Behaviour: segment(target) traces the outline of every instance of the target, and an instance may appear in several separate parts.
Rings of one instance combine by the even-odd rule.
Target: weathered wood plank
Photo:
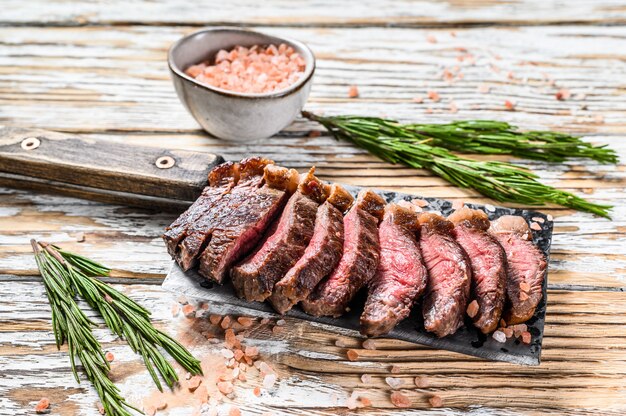
[[[261,3],[244,0],[221,2],[212,1],[203,3],[202,7],[181,7],[179,2],[174,0],[151,2],[146,0],[129,3],[119,0],[103,3],[86,1],[74,2],[48,2],[40,0],[30,3],[27,10],[23,2],[12,0],[3,2],[3,12],[0,22],[5,24],[52,25],[117,24],[129,22],[151,25],[176,24],[187,24],[204,25],[217,24],[297,26],[305,25],[326,26],[427,26],[489,24],[547,24],[569,22],[593,24],[622,23],[626,20],[626,14],[622,2],[615,0],[590,1],[580,0],[569,1],[566,8],[559,3],[534,0],[503,2],[490,0],[474,1],[462,0],[443,2],[432,0],[400,0],[386,1],[384,7],[375,0],[352,2],[335,2],[331,0],[317,0],[295,3],[283,0],[265,1]]]
[[[624,71],[626,56],[621,52],[625,27],[592,27],[558,26],[530,28],[476,28],[456,31],[453,37],[448,30],[269,28],[267,32],[299,39],[308,43],[318,56],[318,68],[307,109],[315,111],[393,116],[401,119],[443,121],[464,118],[492,118],[510,121],[527,128],[553,128],[590,133],[625,133],[624,115],[626,107],[621,94],[626,87],[620,74]],[[167,48],[178,38],[193,29],[164,27],[76,28],[5,28],[0,29],[4,45],[0,52],[0,121],[14,125],[83,132],[118,130],[160,131],[174,133],[198,130],[198,126],[178,102],[169,78],[165,62]],[[307,131],[313,124],[300,121],[289,128],[288,132]],[[349,84],[358,84],[360,97],[355,99],[346,98]],[[554,94],[563,87],[572,92],[572,98],[558,101]],[[439,91],[440,101],[434,102],[425,98],[429,90]],[[446,82],[444,69],[464,77]],[[516,103],[516,111],[505,111],[505,99]],[[437,44],[426,41],[428,35],[436,36]],[[491,88],[487,94],[478,92],[484,86]],[[450,112],[451,102],[458,108],[458,112]],[[422,104],[412,101],[418,96],[424,99]],[[53,104],[56,112],[47,111]],[[73,117],[58,117],[69,113]]]
[[[263,359],[276,369],[280,379],[278,385],[257,399],[251,390],[262,383],[254,369],[248,372],[248,382],[236,384],[234,403],[250,414],[260,414],[268,409],[274,414],[351,414],[345,406],[347,398],[355,389],[370,399],[378,414],[392,414],[394,407],[389,400],[391,391],[384,377],[395,377],[404,380],[403,392],[408,395],[414,408],[428,408],[428,398],[437,393],[442,398],[449,414],[460,414],[470,407],[489,405],[483,411],[505,414],[506,409],[517,408],[520,414],[548,407],[559,415],[602,407],[604,413],[625,411],[626,339],[623,335],[603,339],[602,325],[575,320],[577,316],[597,317],[592,322],[603,322],[603,317],[612,314],[616,325],[626,325],[626,304],[620,292],[582,292],[550,291],[543,362],[541,366],[531,368],[502,363],[494,363],[393,340],[376,340],[376,350],[361,349],[360,340],[329,331],[323,327],[291,319],[286,320],[284,330],[277,334],[272,332],[273,322],[266,325],[255,324],[247,333],[244,343],[259,347]],[[40,284],[9,282],[0,282],[0,367],[4,376],[0,381],[0,393],[6,409],[24,413],[43,394],[56,398],[53,409],[63,414],[67,411],[91,414],[96,398],[91,390],[72,381],[64,351],[56,352],[50,331],[49,310]],[[133,285],[116,285],[153,311],[158,325],[178,337],[204,359],[217,356],[222,345],[207,343],[201,333],[215,330],[204,318],[188,319],[181,316],[172,319],[171,310],[172,298],[155,286]],[[97,334],[106,349],[114,353],[113,374],[123,391],[133,403],[141,405],[141,399],[155,389],[136,357],[129,353],[128,348],[109,335],[105,329],[97,329]],[[426,376],[429,386],[419,390],[412,384],[415,376]],[[358,362],[345,359],[346,348],[356,348],[360,356]],[[19,323],[33,326],[32,331],[25,332],[15,327]],[[561,316],[573,318],[565,323],[550,320]],[[63,395],[60,384],[77,394]],[[361,374],[371,374],[371,380],[362,382]],[[209,305],[209,310],[219,311],[219,305]],[[346,347],[335,346],[336,340],[341,340]],[[391,373],[391,366],[396,366],[400,372]],[[558,332],[556,326],[567,327]],[[221,330],[215,333],[221,339]]]

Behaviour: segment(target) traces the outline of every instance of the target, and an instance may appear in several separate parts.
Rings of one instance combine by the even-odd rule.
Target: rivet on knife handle
[[[162,156],[157,159],[155,163],[156,167],[160,169],[168,169],[174,166],[176,162],[175,161],[172,157],[168,156]]]
[[[39,147],[41,143],[39,139],[35,137],[26,137],[21,143],[21,148],[25,150],[33,150]]]

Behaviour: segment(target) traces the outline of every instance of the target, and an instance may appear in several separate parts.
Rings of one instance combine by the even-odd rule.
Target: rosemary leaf
[[[535,174],[509,163],[490,161],[481,161],[455,155],[449,149],[470,153],[509,154],[554,162],[561,161],[569,157],[585,157],[607,163],[617,163],[617,155],[610,149],[590,145],[575,137],[559,133],[537,131],[519,132],[507,123],[481,120],[441,124],[413,124],[403,125],[393,120],[370,117],[348,116],[320,116],[304,111],[304,116],[323,125],[336,139],[350,142],[391,163],[401,163],[410,167],[426,169],[459,187],[473,189],[500,202],[512,202],[528,205],[538,205],[552,203],[610,218],[609,211],[613,206],[593,203],[573,194],[541,183]]]

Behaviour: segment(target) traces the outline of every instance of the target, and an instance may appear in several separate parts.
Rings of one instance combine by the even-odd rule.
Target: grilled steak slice
[[[175,259],[183,270],[187,270],[196,265],[199,255],[208,243],[215,228],[222,222],[228,219],[232,212],[245,202],[263,184],[264,168],[274,162],[270,160],[256,157],[242,160],[239,165],[239,181],[235,187],[218,201],[199,218],[188,227],[185,238],[179,245]]]
[[[197,220],[212,209],[221,199],[225,195],[235,186],[239,178],[239,165],[232,162],[225,162],[212,169],[208,176],[209,186],[205,187],[198,199],[182,214],[171,225],[167,227],[163,237],[169,254],[174,258],[178,252],[178,244],[186,237],[188,228]]]
[[[289,196],[294,191],[297,184],[298,175],[297,171],[278,167],[274,165],[270,165],[265,168],[264,179],[265,185],[243,196],[245,201],[225,215],[218,225],[213,228],[212,237],[206,248],[201,255],[199,273],[208,279],[221,283],[232,265],[248,253],[259,241],[268,227],[280,212]]]
[[[270,296],[276,282],[281,279],[303,254],[313,234],[315,219],[319,204],[326,198],[328,186],[321,183],[314,175],[312,169],[301,181],[297,192],[291,196],[279,219],[273,225],[263,243],[246,259],[240,264],[231,270],[231,277],[237,295],[249,301],[263,301]]]
[[[525,322],[533,316],[536,308],[542,297],[542,287],[547,269],[547,263],[544,255],[532,242],[530,229],[524,218],[517,216],[502,216],[491,224],[490,233],[495,236],[504,249],[507,261],[507,282],[506,286],[507,298],[507,304],[505,308],[504,318],[507,324],[517,324]]]
[[[425,297],[423,303],[424,326],[427,331],[432,332],[440,338],[454,333],[462,325],[468,299],[470,294],[471,272],[470,264],[466,254],[454,239],[452,235],[454,226],[451,222],[434,213],[424,213],[419,216],[420,230],[420,245],[424,262],[428,271],[429,275]]]
[[[494,237],[487,232],[490,225],[487,215],[482,211],[464,207],[451,214],[448,218],[455,226],[453,235],[458,243],[465,251],[470,259],[472,274],[472,297],[478,304],[478,310],[476,315],[472,317],[474,326],[487,335],[496,329],[500,320],[505,299],[506,275],[506,257],[503,248]]]
[[[353,297],[373,276],[376,270],[380,256],[377,225],[383,214],[385,201],[375,193],[369,190],[364,190],[359,193],[356,202],[344,218],[344,243],[342,257],[337,267],[327,279],[321,283],[311,295],[302,304],[303,308],[307,313],[317,316],[332,316],[337,317],[343,314],[349,302]]]
[[[418,216],[414,210],[397,204],[391,204],[386,207],[384,218],[379,227],[378,233],[380,244],[380,260],[377,271],[369,285],[369,292],[363,313],[360,318],[361,328],[361,333],[368,336],[379,336],[388,333],[402,320],[408,316],[415,301],[425,290],[428,276],[427,271],[423,263],[418,241],[416,237],[419,230]]]
[[[334,270],[340,260],[343,247],[344,235],[343,214],[353,202],[352,196],[339,185],[333,184],[327,200],[318,208],[312,238],[303,255],[297,262],[275,286],[274,291],[269,300],[272,305],[279,313],[284,314],[299,302],[307,298],[320,281]]]

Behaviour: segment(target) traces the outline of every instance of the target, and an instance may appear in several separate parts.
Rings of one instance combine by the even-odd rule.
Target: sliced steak
[[[487,335],[496,329],[500,320],[505,299],[506,275],[506,257],[503,248],[494,237],[487,232],[490,225],[487,215],[482,211],[463,207],[452,214],[447,218],[455,224],[454,233],[455,239],[468,255],[472,271],[472,298],[478,303],[478,312],[472,317],[474,326]]]
[[[231,270],[231,277],[237,295],[249,301],[263,301],[270,296],[276,282],[283,278],[287,272],[298,260],[303,254],[313,234],[316,215],[319,205],[326,197],[328,186],[321,183],[313,174],[313,169],[303,177],[297,191],[291,196],[280,217],[272,227],[268,235],[259,247],[240,264]]]
[[[454,225],[439,215],[432,213],[424,213],[419,216],[420,230],[420,245],[424,262],[428,271],[429,277],[423,304],[424,325],[426,330],[433,333],[439,337],[443,337],[452,334],[463,325],[463,319],[470,294],[471,278],[471,269],[467,255],[452,236]]]
[[[182,214],[171,225],[167,227],[163,236],[168,252],[174,259],[177,254],[179,243],[186,237],[188,228],[196,221],[213,208],[236,184],[239,178],[239,165],[232,162],[225,162],[212,169],[208,176],[209,186],[205,187],[198,199]]]
[[[210,242],[200,256],[200,262],[199,273],[208,279],[221,283],[232,265],[246,255],[260,240],[270,224],[278,215],[298,183],[298,175],[297,171],[270,165],[265,168],[264,185],[253,192],[248,192],[241,197],[245,200],[239,205],[223,215],[223,219],[213,228]]]
[[[309,297],[302,304],[303,308],[307,313],[317,316],[332,316],[337,317],[343,314],[349,302],[353,297],[373,276],[376,270],[380,256],[377,225],[383,214],[385,202],[379,195],[369,190],[363,190],[359,194],[356,202],[344,218],[344,243],[342,257],[337,267],[327,279],[321,283]]]
[[[250,195],[255,193],[263,183],[264,173],[264,168],[274,162],[270,160],[256,157],[242,160],[239,165],[239,180],[237,184],[208,210],[188,227],[185,238],[179,245],[175,259],[183,270],[188,270],[197,264],[199,255],[209,242],[215,228],[225,221],[242,204],[247,201]]]
[[[416,300],[421,296],[426,287],[428,275],[425,267],[422,262],[422,258],[417,237],[419,231],[418,214],[412,209],[396,204],[386,206],[384,218],[379,227],[378,233],[380,245],[380,261],[375,275],[369,285],[369,292],[363,313],[360,318],[361,328],[361,334],[369,336],[379,336],[390,332],[399,322],[407,317]]]
[[[547,272],[547,264],[544,254],[532,242],[531,231],[524,218],[517,216],[503,216],[491,223],[490,233],[495,236],[504,249],[507,261],[507,282],[506,286],[507,298],[507,304],[505,308],[504,318],[508,324],[517,324],[525,322],[533,316],[536,308],[542,297],[542,286]]]
[[[317,210],[312,238],[303,255],[297,262],[275,286],[274,291],[269,300],[272,305],[279,313],[284,314],[299,302],[307,298],[320,281],[331,273],[339,262],[343,249],[344,235],[343,214],[353,202],[352,196],[339,185],[333,184],[328,198]]]

